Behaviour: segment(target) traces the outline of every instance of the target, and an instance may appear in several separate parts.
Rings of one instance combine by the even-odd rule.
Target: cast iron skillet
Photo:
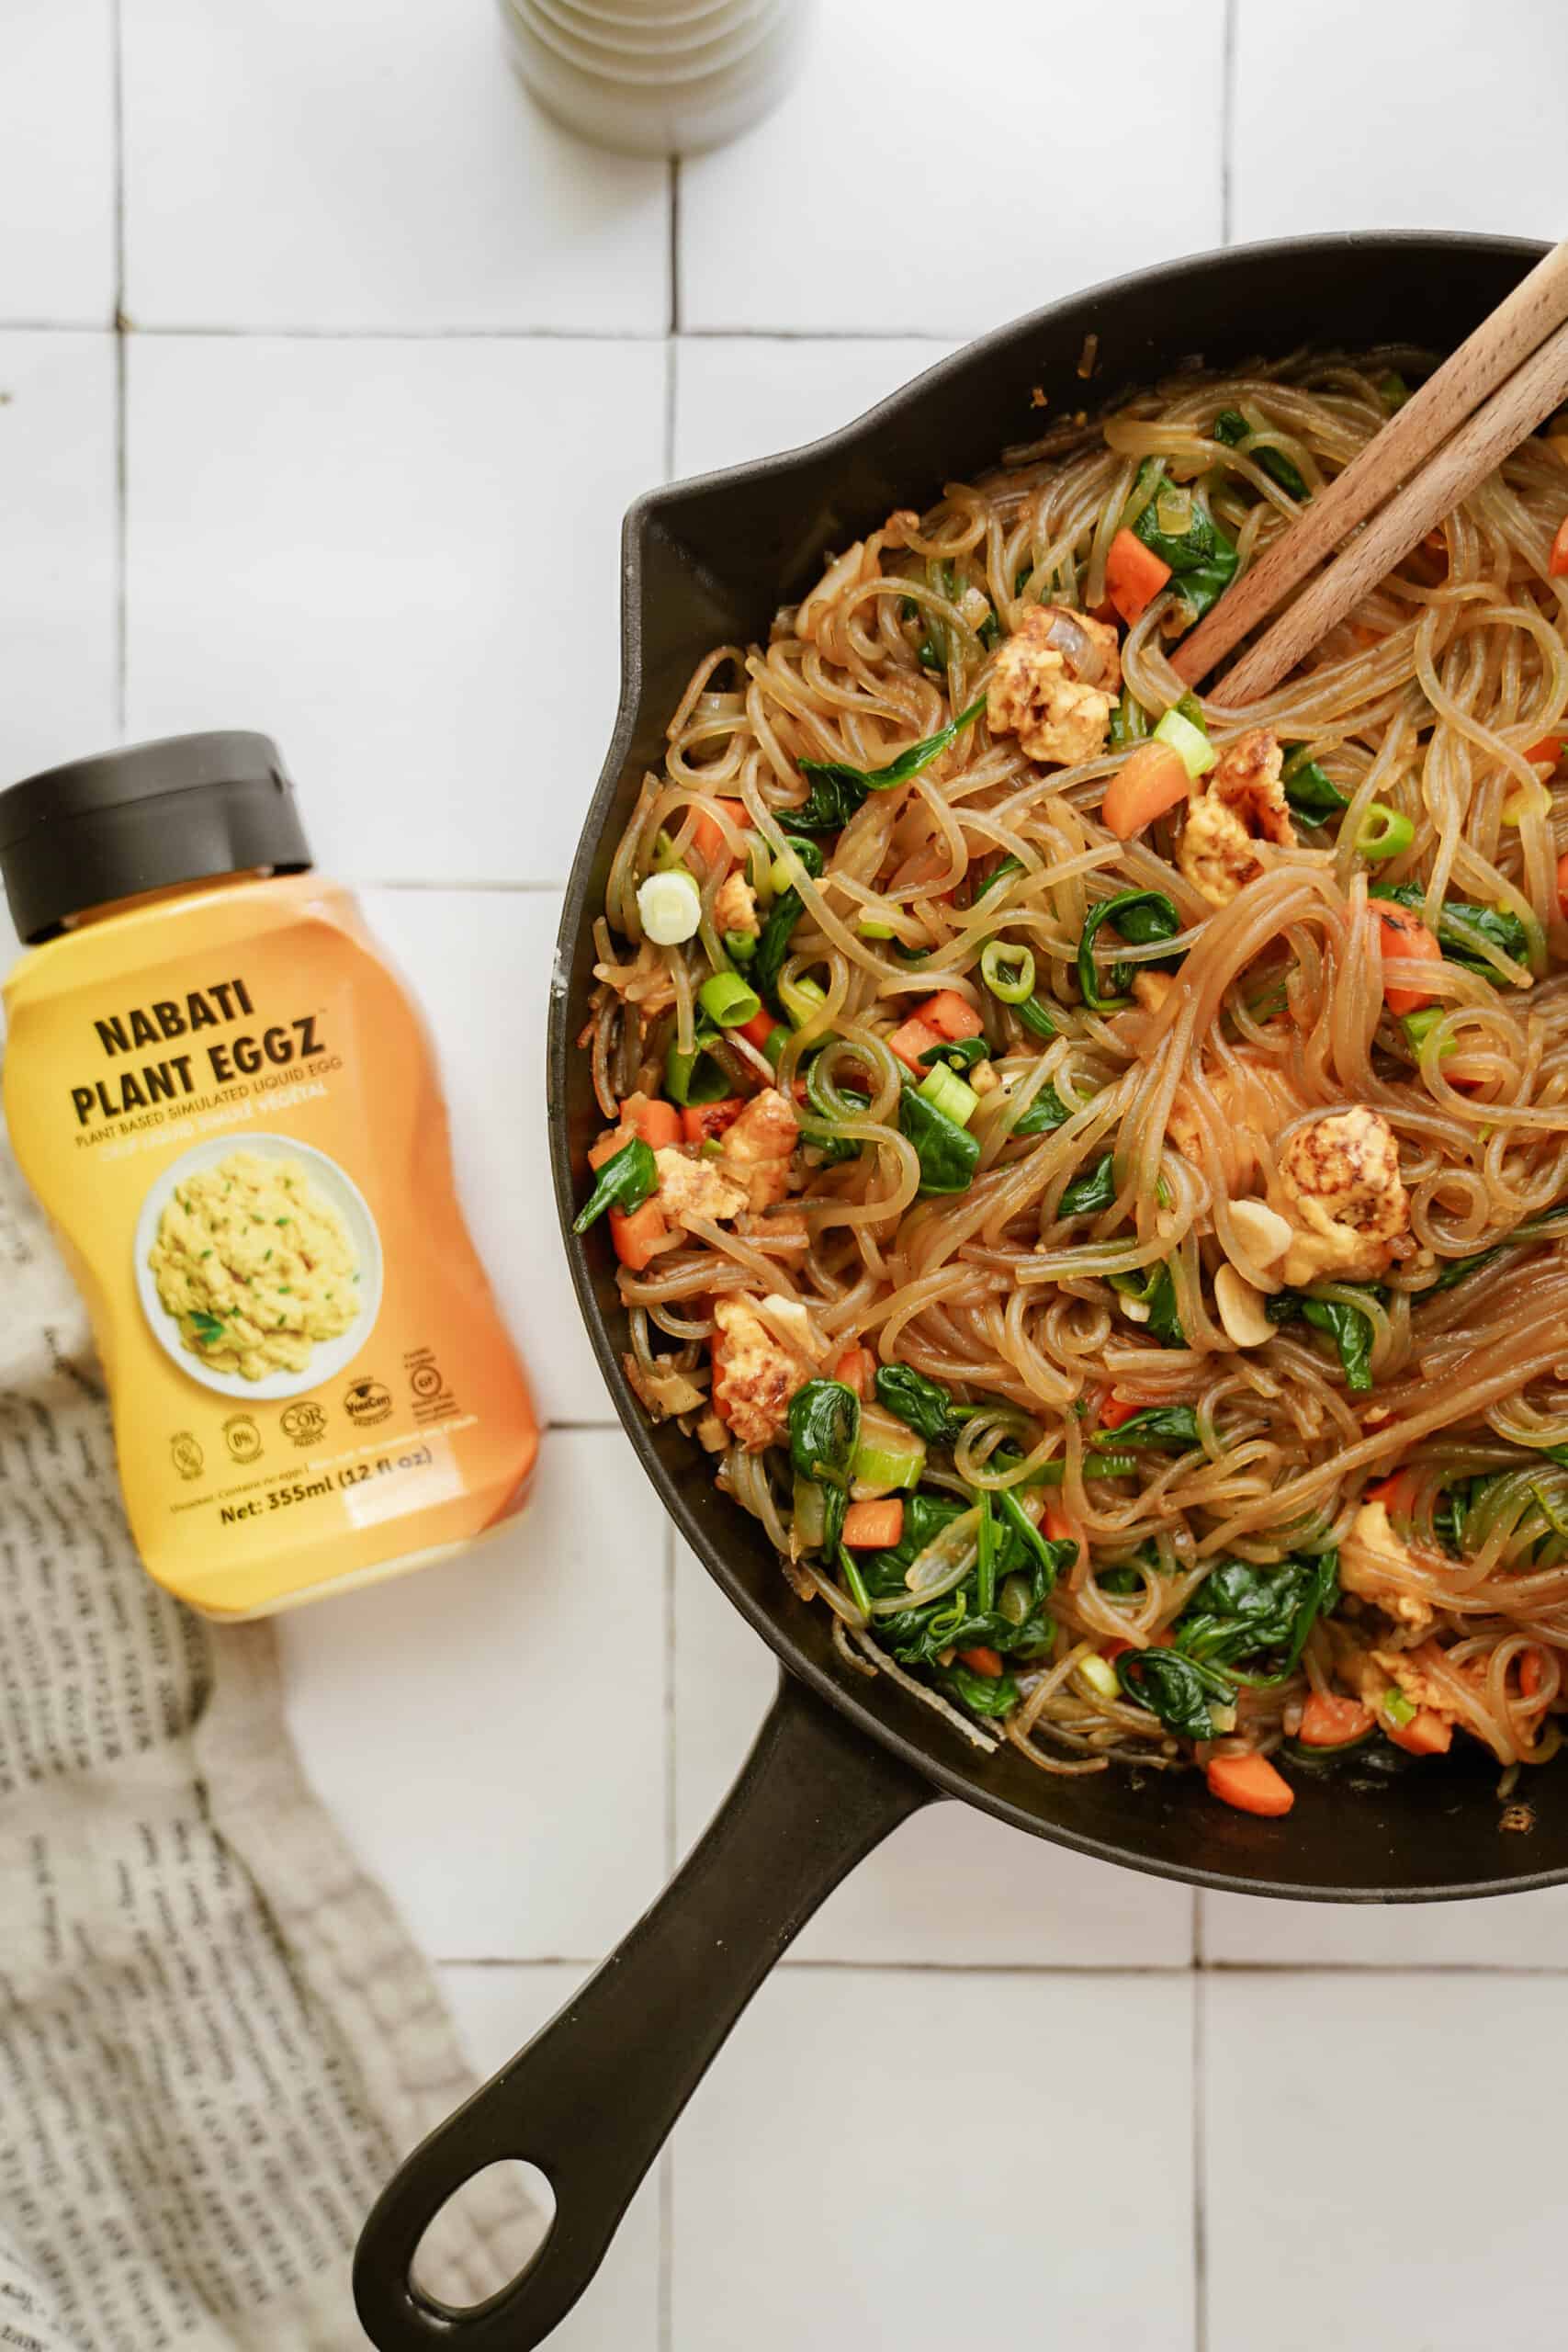
[[[1386,1777],[1369,1769],[1296,1775],[1297,1804],[1284,1821],[1259,1821],[1213,1804],[1195,1776],[1047,1778],[1010,1749],[984,1758],[893,1683],[848,1675],[832,1649],[826,1613],[793,1598],[756,1523],[718,1493],[701,1453],[671,1429],[650,1428],[621,1369],[626,1338],[604,1228],[566,1247],[605,1379],[658,1498],[715,1579],[788,1669],[739,1783],[671,1887],[558,2017],[414,2154],[378,2200],[358,2248],[355,2287],[362,2321],[381,2352],[451,2345],[471,2352],[519,2352],[548,2335],[593,2275],[632,2193],[741,2009],[797,1931],[845,1873],[914,1810],[939,1798],[962,1799],[1026,1831],[1104,1860],[1210,1888],[1328,1901],[1382,1903],[1449,1899],[1543,1887],[1568,1878],[1568,1812],[1544,1802],[1533,1837],[1501,1833],[1494,1763],[1472,1747]],[[1195,355],[1221,363],[1313,344],[1353,346],[1399,339],[1445,350],[1459,342],[1545,250],[1523,242],[1450,234],[1316,237],[1227,251],[1119,280],[1023,318],[940,365],[844,431],[802,450],[649,494],[625,524],[622,594],[624,689],[616,728],[567,890],[549,1017],[549,1118],[558,1206],[569,1227],[600,1118],[576,1038],[586,1018],[592,933],[615,844],[695,660],[714,642],[763,639],[774,606],[801,594],[833,548],[1040,430],[1039,387],[1053,417],[1173,369]],[[409,2275],[422,2233],[454,2190],[491,2163],[510,2156],[538,2165],[558,2199],[552,2233],[525,2276],[486,2304],[461,2313],[430,2301]],[[1088,333],[1100,337],[1093,396],[1075,373]]]

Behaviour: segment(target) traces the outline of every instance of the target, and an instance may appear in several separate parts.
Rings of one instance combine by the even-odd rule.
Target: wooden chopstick
[[[1266,633],[1218,683],[1213,697],[1225,707],[1237,707],[1267,695],[1323,637],[1568,397],[1568,324],[1564,324],[1516,372],[1296,598]]]
[[[1568,319],[1568,239],[1549,254],[1391,419],[1344,471],[1311,502],[1217,605],[1172,656],[1172,666],[1185,684],[1196,684],[1403,483],[1409,482],[1418,468]],[[1247,676],[1248,698],[1255,698],[1284,673],[1282,668],[1260,686],[1261,668]],[[1239,701],[1227,677],[1224,700]],[[1522,425],[1517,437],[1522,439],[1534,425]],[[1333,624],[1321,619],[1318,633]],[[1309,649],[1309,638],[1294,658]]]

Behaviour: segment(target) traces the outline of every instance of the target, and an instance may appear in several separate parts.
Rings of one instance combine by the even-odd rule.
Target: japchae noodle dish
[[[608,1213],[639,1397],[708,1450],[718,1483],[763,1525],[795,1592],[830,1611],[844,1660],[909,1686],[976,1745],[1010,1741],[1048,1773],[1198,1765],[1216,1797],[1250,1813],[1285,1813],[1301,1772],[1349,1747],[1400,1770],[1467,1736],[1497,1758],[1502,1791],[1561,1744],[1568,1638],[1568,425],[1558,419],[1523,447],[1269,697],[1242,709],[1182,690],[1172,647],[1404,399],[1419,360],[1387,352],[1181,378],[1055,433],[839,551],[762,646],[719,645],[699,663],[613,860],[585,1047],[604,1121],[578,1228]]]

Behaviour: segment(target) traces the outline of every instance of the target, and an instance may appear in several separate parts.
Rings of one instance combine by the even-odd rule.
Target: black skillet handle
[[[413,2153],[377,2201],[358,2245],[353,2282],[360,2319],[379,2352],[522,2352],[543,2342],[573,2305],[599,2267],[625,2209],[694,2090],[753,1993],[807,1920],[848,1871],[936,1791],[787,1676],[728,1801],[671,1885],[596,1973],[536,2038]],[[549,2234],[524,2274],[483,2304],[461,2312],[430,2299],[411,2278],[412,2262],[423,2232],[448,2199],[471,2177],[504,2158],[535,2163],[550,2181],[557,2205]]]

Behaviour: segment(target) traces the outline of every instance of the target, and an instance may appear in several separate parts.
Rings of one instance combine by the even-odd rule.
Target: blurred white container
[[[782,96],[798,68],[815,12],[815,0],[499,0],[516,69],[542,105],[568,126],[593,141],[623,152],[663,155],[694,153],[728,141],[759,119]]]

